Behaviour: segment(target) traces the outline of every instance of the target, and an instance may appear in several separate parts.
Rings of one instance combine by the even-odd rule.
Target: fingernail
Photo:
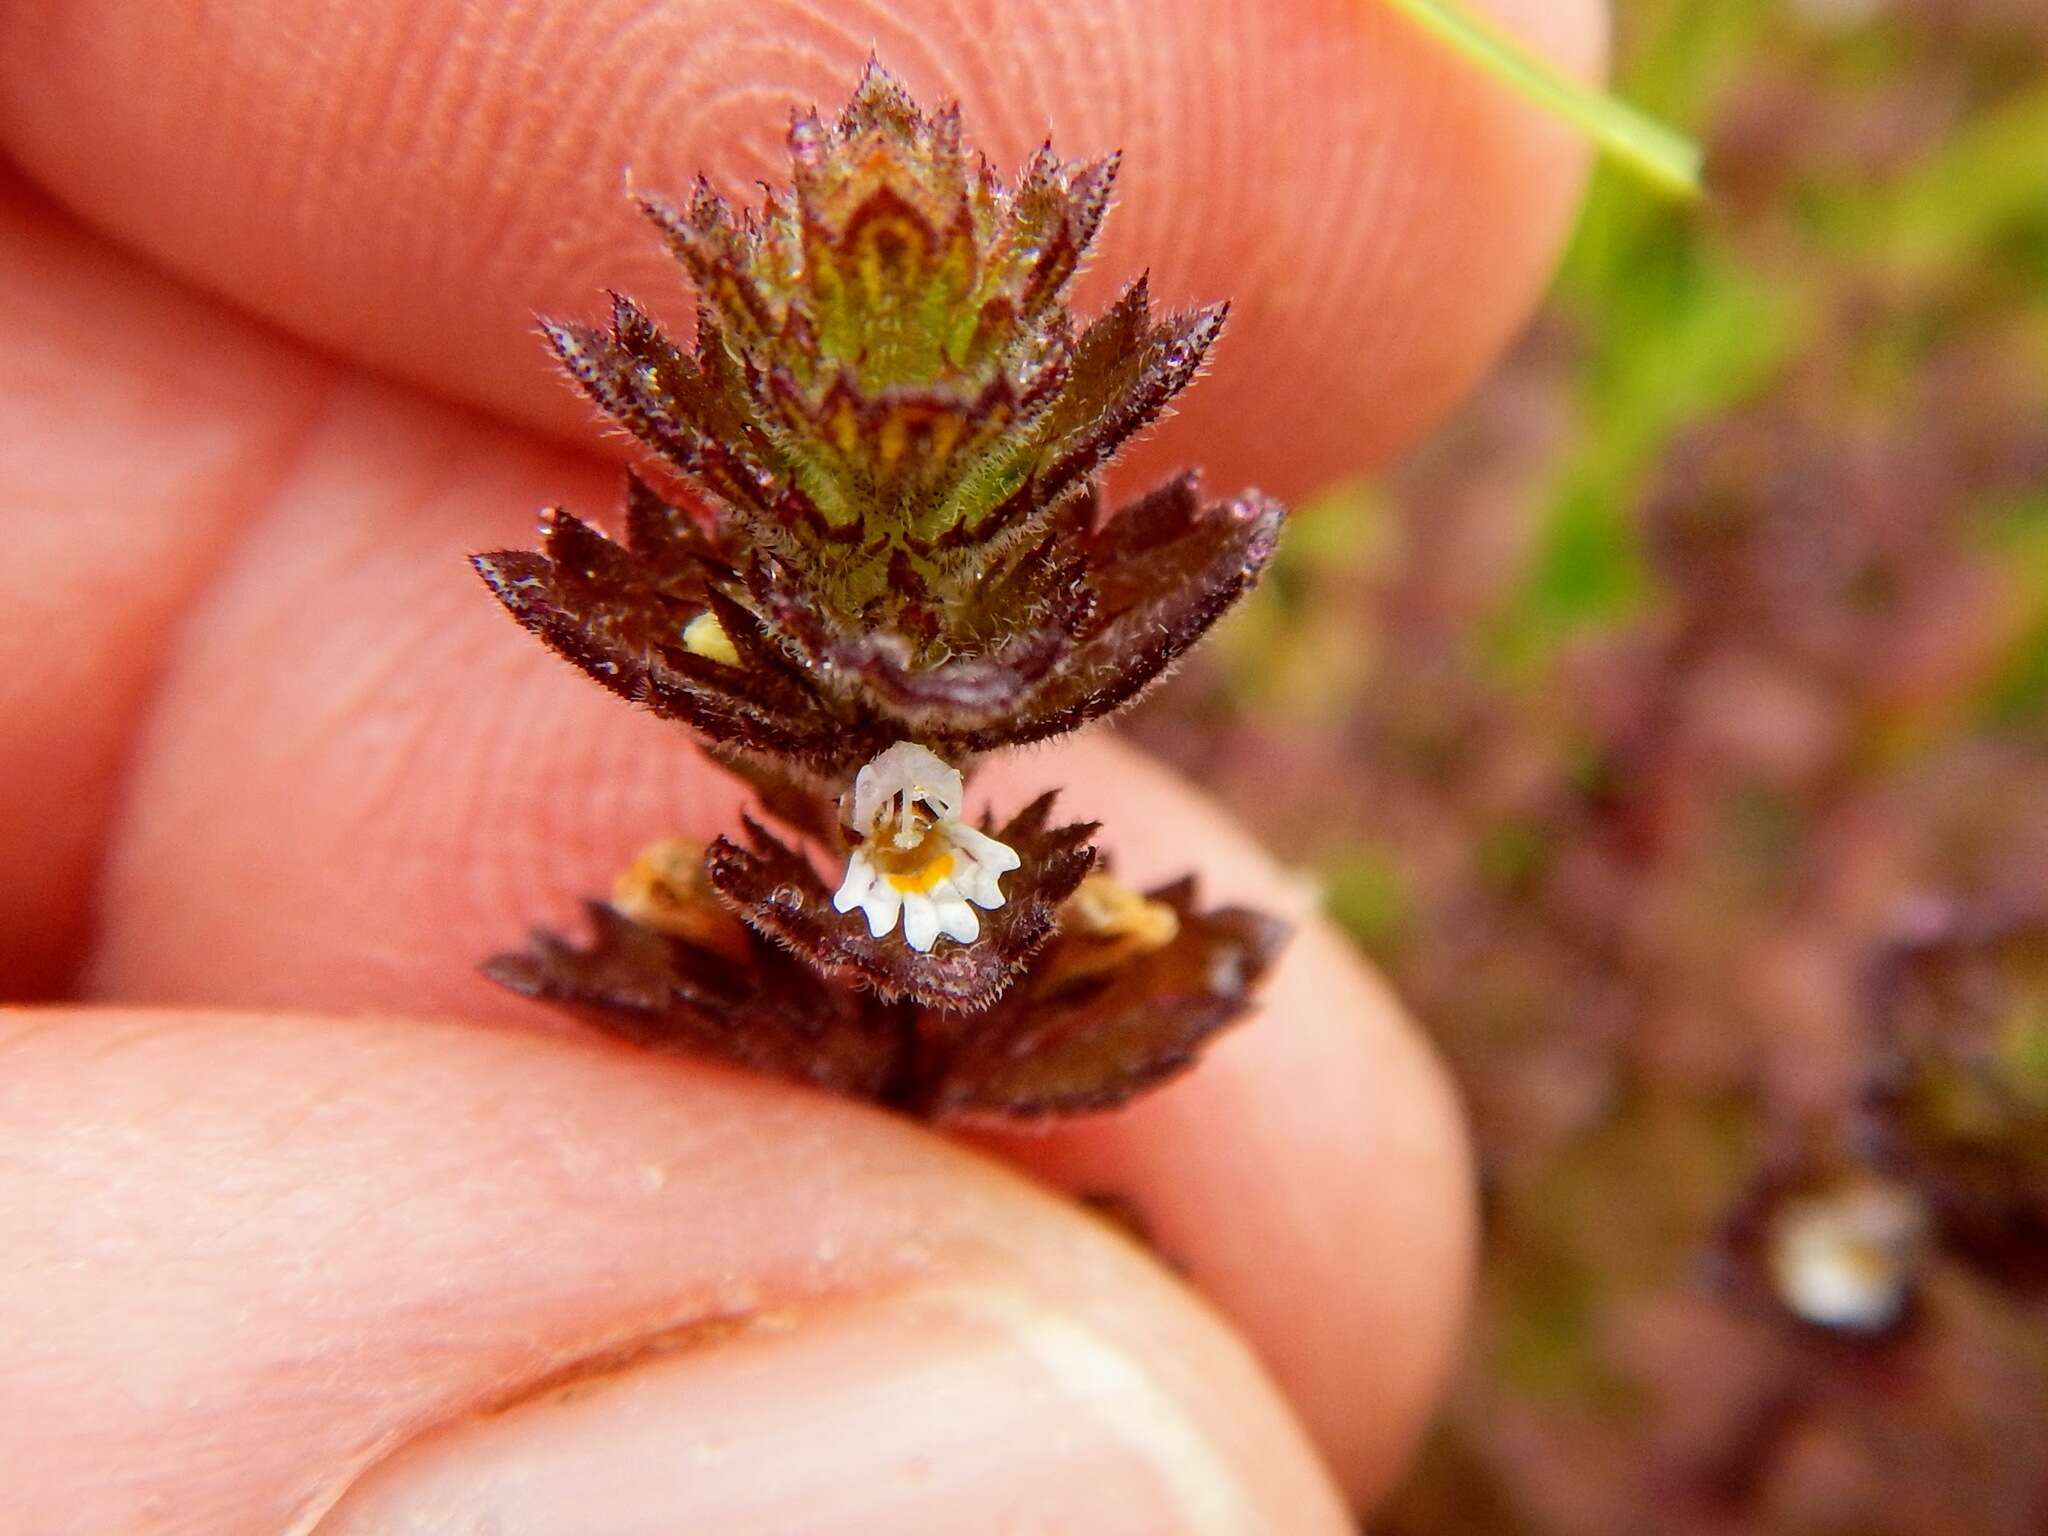
[[[1235,1461],[1135,1356],[1091,1328],[1008,1289],[963,1288],[875,1300],[780,1322],[761,1319],[707,1344],[643,1358],[629,1369],[553,1387],[506,1409],[422,1437],[368,1473],[318,1527],[320,1536],[488,1533],[492,1536],[666,1536],[801,1532],[1033,1536],[1086,1531],[1090,1536],[1295,1530],[1258,1511]]]

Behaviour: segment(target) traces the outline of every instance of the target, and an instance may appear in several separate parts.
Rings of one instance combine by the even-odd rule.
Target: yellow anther
[[[740,657],[732,641],[715,614],[707,610],[690,620],[683,632],[683,642],[686,649],[692,653],[726,666],[737,667],[740,663]]]
[[[1151,900],[1109,875],[1097,873],[1087,876],[1061,908],[1061,942],[1050,960],[1049,973],[1063,981],[1114,973],[1130,962],[1169,946],[1179,934],[1180,918],[1176,910],[1166,903]]]
[[[1151,900],[1107,874],[1095,873],[1086,876],[1067,902],[1063,913],[1070,931],[1100,941],[1119,942],[1135,952],[1148,952],[1168,946],[1178,936],[1180,921],[1176,910],[1165,903]]]
[[[645,846],[633,864],[616,876],[609,903],[618,912],[645,928],[691,941],[703,947],[745,953],[746,932],[719,901],[704,875],[704,844],[672,837]]]

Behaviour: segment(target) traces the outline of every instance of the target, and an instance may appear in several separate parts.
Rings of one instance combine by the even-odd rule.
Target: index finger
[[[780,140],[790,106],[843,99],[871,47],[925,99],[959,98],[972,140],[1007,169],[1050,131],[1069,157],[1126,150],[1121,192],[1082,311],[1148,264],[1163,303],[1236,302],[1216,376],[1187,397],[1180,428],[1134,453],[1133,481],[1199,456],[1221,489],[1254,482],[1285,496],[1381,458],[1443,413],[1499,349],[1543,282],[1575,202],[1584,155],[1563,129],[1458,62],[1376,0],[1146,4],[1136,0],[873,0],[853,8],[791,0],[545,0],[505,7],[460,0],[336,0],[283,7],[247,0],[168,6],[137,0],[23,0],[0,10],[0,143],[65,203],[198,283],[346,355],[515,419],[589,440],[584,410],[534,359],[532,312],[587,312],[605,287],[634,293],[677,322],[690,312],[671,269],[622,196],[622,173],[648,188],[680,189],[701,169],[731,193],[781,174]],[[1572,70],[1598,68],[1604,16],[1596,0],[1483,0],[1480,6]]]

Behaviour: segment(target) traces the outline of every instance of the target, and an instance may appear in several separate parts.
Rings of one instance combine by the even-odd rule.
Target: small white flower
[[[973,942],[981,931],[974,905],[993,910],[1005,902],[998,877],[1020,866],[1019,856],[1004,844],[958,819],[965,792],[962,776],[926,748],[904,740],[885,750],[861,769],[855,779],[851,823],[864,839],[854,850],[832,905],[842,913],[861,908],[874,938],[890,933],[901,915],[905,940],[916,950],[928,953],[941,933],[961,943]]]
[[[1859,1333],[1878,1333],[1894,1324],[1905,1311],[1926,1236],[1928,1214],[1912,1193],[1892,1184],[1860,1183],[1789,1201],[1774,1217],[1769,1232],[1768,1262],[1775,1287],[1784,1304],[1802,1320],[1817,1326]]]

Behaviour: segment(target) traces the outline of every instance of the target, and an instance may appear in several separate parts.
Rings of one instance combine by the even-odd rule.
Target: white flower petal
[[[904,937],[912,948],[922,953],[930,951],[937,939],[940,929],[940,915],[938,909],[928,896],[921,893],[908,894],[903,903]]]
[[[971,943],[979,937],[980,928],[978,917],[967,901],[957,898],[935,904],[941,932],[961,943]]]
[[[864,904],[878,879],[878,873],[863,850],[856,848],[849,859],[844,880],[832,899],[835,910],[844,913]]]
[[[1006,844],[961,821],[947,824],[946,831],[954,846],[966,854],[973,862],[997,875],[1017,869],[1021,864],[1021,857]]]
[[[1000,888],[999,877],[1002,870],[980,862],[965,847],[957,850],[959,870],[955,880],[964,895],[981,906],[993,909],[1002,906],[1006,898]]]
[[[895,928],[899,912],[904,904],[903,897],[885,879],[876,882],[861,904],[867,918],[871,937],[880,938]]]

